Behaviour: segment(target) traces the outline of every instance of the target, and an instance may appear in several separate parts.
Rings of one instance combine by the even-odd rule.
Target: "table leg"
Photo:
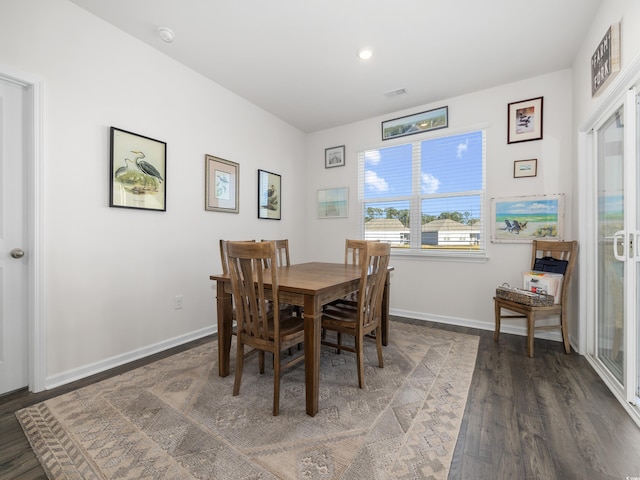
[[[218,335],[218,352],[219,376],[224,377],[229,376],[230,364],[230,354],[232,331],[232,295],[225,291],[225,283],[217,281],[217,313]]]
[[[321,325],[321,305],[318,305],[314,296],[310,295],[305,295],[304,300],[304,326],[305,378],[306,400],[306,413],[310,416],[314,416],[318,413],[319,384]]]
[[[381,328],[382,344],[387,347],[388,343],[389,319],[389,305],[390,283],[390,273],[388,272],[386,276],[385,286],[383,294],[382,306],[381,317]]]

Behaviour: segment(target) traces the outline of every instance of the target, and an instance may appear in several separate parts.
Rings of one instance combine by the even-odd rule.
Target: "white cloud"
[[[458,158],[462,158],[462,156],[468,149],[469,141],[468,137],[464,143],[460,143],[457,148],[457,156]]]
[[[371,188],[377,192],[385,192],[389,190],[388,182],[382,178],[377,176],[376,172],[369,170],[365,171],[365,185]]]
[[[422,185],[422,192],[428,194],[436,193],[438,190],[440,182],[437,178],[432,175],[428,173],[422,173],[422,179],[421,177]]]
[[[380,160],[380,152],[377,150],[370,150],[365,152],[365,164],[374,165],[375,165],[379,164]]]

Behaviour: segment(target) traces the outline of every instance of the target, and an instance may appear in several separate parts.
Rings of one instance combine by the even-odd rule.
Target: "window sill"
[[[415,260],[454,262],[483,263],[487,262],[488,258],[485,252],[453,252],[449,251],[445,252],[437,252],[431,251],[427,253],[422,251],[397,249],[391,248],[391,256],[395,258],[405,258]]]

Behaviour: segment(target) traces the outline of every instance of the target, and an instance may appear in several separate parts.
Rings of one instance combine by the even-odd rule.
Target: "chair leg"
[[[237,348],[236,369],[234,383],[233,392],[233,396],[237,396],[239,393],[241,381],[243,367],[244,351],[244,344],[237,339]]]
[[[379,368],[384,368],[384,365],[382,351],[382,343],[381,326],[378,326],[375,333],[376,337],[376,342],[378,357]]]
[[[533,359],[534,353],[534,334],[535,318],[533,313],[529,312],[527,316],[527,344],[528,356]]]
[[[563,340],[565,351],[565,353],[569,354],[571,352],[571,348],[569,340],[568,330],[568,326],[565,320],[565,316],[564,312],[561,312],[560,320],[561,322],[561,328]],[[564,311],[564,306],[563,309]]]
[[[337,332],[337,344],[340,345],[341,345],[341,332]],[[341,350],[339,347],[336,351],[337,354],[341,354]]]
[[[494,300],[495,316],[494,340],[494,342],[498,342],[499,338],[500,329],[501,323],[501,308],[498,302]]]
[[[279,412],[279,405],[280,383],[280,353],[278,347],[274,355],[274,387],[273,408],[273,416],[278,416]]]
[[[363,389],[365,388],[364,375],[364,356],[363,347],[364,339],[362,335],[356,335],[355,338],[356,354],[357,362],[358,382],[359,388]]]
[[[259,358],[259,372],[260,374],[264,374],[265,368],[265,352],[261,350],[258,352]]]

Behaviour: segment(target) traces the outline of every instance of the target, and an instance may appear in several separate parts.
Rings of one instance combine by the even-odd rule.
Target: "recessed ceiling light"
[[[369,47],[363,47],[358,50],[357,53],[358,58],[362,60],[368,60],[372,58],[373,54],[373,50]]]
[[[159,27],[157,31],[160,37],[164,42],[169,43],[173,42],[175,35],[173,31],[170,28],[166,27]]]

